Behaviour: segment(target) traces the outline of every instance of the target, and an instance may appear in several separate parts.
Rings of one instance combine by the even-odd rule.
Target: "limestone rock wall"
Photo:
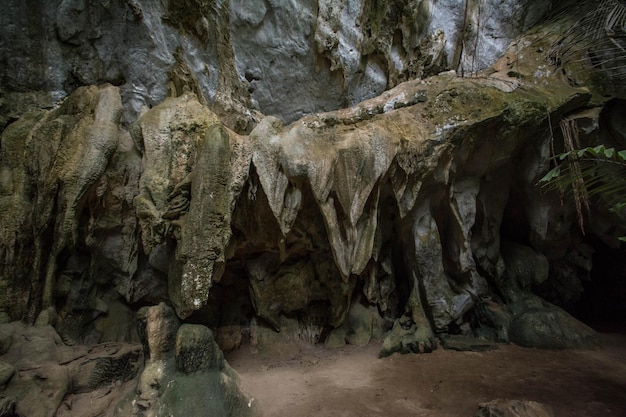
[[[119,402],[115,408],[113,416],[162,416],[171,415],[204,416],[208,414],[219,416],[254,416],[260,414],[255,400],[238,387],[239,376],[224,359],[223,354],[213,337],[212,331],[203,325],[181,324],[172,309],[164,304],[141,309],[138,315],[144,348],[145,363],[135,389]]]
[[[38,3],[10,0],[5,3],[0,14],[0,35],[4,41],[0,46],[1,124],[29,109],[54,105],[80,86],[107,83],[119,86],[124,108],[123,121],[131,124],[141,112],[142,106],[154,106],[167,97],[169,89],[180,87],[179,78],[192,79],[199,100],[210,104],[232,130],[249,132],[257,118],[255,110],[291,122],[306,114],[346,107],[375,96],[403,81],[435,74],[448,68],[470,73],[486,68],[505,51],[510,41],[541,18],[550,7],[550,2],[534,0],[470,1],[397,0],[386,2],[367,0],[220,1],[212,0],[118,0],[110,1],[58,0]]]
[[[387,330],[405,316],[420,343],[432,344],[433,333],[452,331],[469,322],[485,296],[514,307],[510,319],[535,305],[532,291],[568,307],[583,293],[578,270],[591,271],[593,249],[572,228],[572,211],[534,186],[546,166],[555,123],[567,114],[583,127],[589,143],[617,137],[620,103],[572,114],[590,103],[590,93],[573,87],[546,68],[547,37],[533,41],[522,38],[506,49],[509,40],[544,16],[548,5],[513,1],[506,9],[488,1],[459,3],[420,1],[221,2],[172,0],[167,2],[90,2],[66,0],[37,5],[9,2],[1,14],[7,41],[0,49],[7,66],[3,67],[2,200],[2,309],[7,318],[53,323],[67,343],[131,339],[135,326],[120,330],[112,324],[131,316],[139,305],[168,301],[182,319],[193,316],[214,328],[246,325],[257,315],[279,330],[282,315],[301,315],[299,322],[313,321],[326,331],[344,324],[354,298],[378,308]],[[618,228],[609,232],[612,219],[588,224],[603,244],[615,247]],[[517,273],[512,265],[535,250],[543,269]],[[491,326],[502,339],[508,338],[500,320]],[[504,57],[478,76],[474,74],[504,52]]]
[[[222,415],[231,415],[250,404],[220,357],[222,349],[296,339],[335,346],[379,339],[382,354],[432,351],[445,333],[546,348],[587,347],[597,342],[594,331],[569,315],[592,282],[615,286],[613,305],[619,305],[622,247],[618,238],[626,234],[624,218],[597,201],[583,233],[578,227],[574,207],[536,185],[564,139],[556,127],[564,117],[577,127],[581,144],[626,147],[623,97],[602,96],[572,80],[587,79],[552,66],[547,54],[557,37],[551,26],[509,42],[545,14],[550,2],[432,1],[238,1],[171,0],[162,2],[65,0],[41,3],[9,1],[0,13],[1,100],[0,175],[0,324],[21,321],[49,330],[58,346],[141,341],[147,363],[138,371],[135,352],[123,381],[138,376],[135,390],[116,406],[120,415],[166,415],[180,389],[203,398],[202,381],[210,380],[211,389],[233,394]],[[71,390],[64,376],[50,398],[57,408]],[[76,375],[77,387],[86,386],[90,368]],[[6,390],[12,389],[13,370],[6,368]],[[174,388],[159,385],[166,376],[178,381]],[[21,411],[20,399],[6,404]]]
[[[531,85],[515,88],[496,77],[467,79],[448,73],[424,80],[406,82],[354,107],[308,116],[288,126],[268,115],[245,137],[232,132],[191,91],[169,98],[141,115],[128,132],[120,122],[121,106],[119,87],[81,87],[53,111],[26,115],[6,129],[2,138],[4,183],[3,206],[3,310],[10,318],[53,323],[67,343],[130,339],[134,326],[120,333],[113,321],[132,315],[133,305],[166,301],[174,306],[179,317],[202,321],[215,329],[246,325],[257,315],[279,331],[282,316],[297,315],[300,323],[315,323],[321,333],[342,326],[355,299],[379,308],[383,328],[393,329],[385,351],[433,349],[435,333],[456,331],[465,324],[495,332],[501,340],[510,340],[509,328],[530,309],[565,314],[532,293],[533,287],[546,282],[569,276],[578,263],[567,259],[589,259],[589,252],[572,240],[573,211],[556,204],[557,197],[543,194],[534,184],[547,166],[551,121],[589,102],[590,93],[563,84],[550,87]],[[478,307],[491,298],[508,310],[506,323],[472,321]],[[567,346],[569,338],[588,337],[588,331],[573,324],[572,335],[560,339]],[[528,222],[523,231],[506,230],[522,219]],[[570,223],[550,222],[555,209]],[[556,245],[567,247],[568,254],[548,250]],[[518,266],[532,263],[528,271]]]

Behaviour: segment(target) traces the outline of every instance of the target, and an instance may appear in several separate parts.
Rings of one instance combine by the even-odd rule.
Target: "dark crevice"
[[[575,305],[573,311],[574,316],[598,330],[608,330],[616,328],[626,331],[626,265],[624,261],[626,254],[626,245],[622,243],[619,247],[609,247],[596,236],[588,236],[588,242],[594,248],[593,261],[593,266],[588,279],[582,280],[584,291],[581,298]]]

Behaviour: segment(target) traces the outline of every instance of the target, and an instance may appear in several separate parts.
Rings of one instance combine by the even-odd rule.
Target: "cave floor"
[[[364,347],[348,346],[338,349],[295,342],[270,351],[262,351],[246,346],[227,354],[228,361],[241,376],[243,386],[261,405],[265,417],[331,416],[388,416],[471,417],[478,409],[478,404],[499,398],[533,400],[552,406],[556,417],[587,416],[626,416],[626,331],[600,333],[601,347],[591,350],[548,351],[503,344],[496,350],[482,352],[461,352],[439,349],[429,354],[394,355],[383,359],[378,358],[379,343],[375,341]]]

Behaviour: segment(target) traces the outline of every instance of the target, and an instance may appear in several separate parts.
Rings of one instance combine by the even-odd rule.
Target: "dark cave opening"
[[[500,236],[501,240],[510,240],[521,244],[528,245],[530,226],[528,221],[528,217],[524,203],[524,197],[522,187],[518,184],[513,184],[509,190],[509,195],[502,217],[500,229]]]
[[[234,259],[228,262],[220,281],[213,284],[206,305],[193,313],[185,322],[195,324],[202,324],[213,330],[216,339],[222,350],[227,351],[239,348],[242,343],[249,343],[251,332],[250,328],[255,316],[254,306],[251,299],[248,281],[248,275],[241,260]]]
[[[626,253],[626,248],[623,243],[618,247],[610,247],[596,236],[591,236],[587,239],[594,250],[593,259],[593,267],[590,272],[588,279],[582,280],[583,292],[581,298],[574,306],[573,315],[598,331],[615,331],[626,334],[626,264],[624,260]]]
[[[238,348],[242,344],[254,344],[255,333],[260,331],[265,335],[276,332],[276,340],[293,336],[312,343],[323,343],[334,328],[332,323],[337,321],[337,311],[355,304],[378,311],[384,331],[389,330],[396,319],[403,315],[411,290],[411,281],[404,251],[405,241],[403,237],[405,224],[401,219],[391,185],[387,182],[381,187],[377,237],[378,253],[360,276],[350,276],[352,288],[341,302],[335,293],[342,287],[336,281],[341,279],[328,243],[323,217],[309,187],[302,187],[302,207],[289,233],[281,238],[278,225],[269,208],[266,196],[253,169],[250,180],[244,187],[235,209],[231,253],[219,282],[214,282],[206,305],[184,320],[190,323],[203,324],[213,329],[219,343],[225,351]],[[314,276],[309,301],[294,310],[284,311],[290,304],[280,297],[272,295],[274,302],[284,306],[277,313],[280,317],[279,324],[287,326],[278,334],[275,324],[263,318],[254,302],[255,294],[250,281],[260,279],[249,270],[258,262],[266,268],[268,285],[278,285],[281,275],[287,278],[291,267],[302,265],[307,258],[314,266]]]
[[[593,249],[592,262],[592,267],[586,279],[581,280],[583,289],[582,296],[574,306],[572,314],[598,331],[617,331],[621,333],[626,333],[626,264],[624,260],[626,253],[626,243],[615,240],[609,245],[606,240],[590,233],[585,238],[585,243]],[[613,99],[606,103],[600,114],[599,122],[600,128],[599,136],[604,144],[608,147],[613,147],[618,151],[626,148],[626,127],[623,116],[626,109],[626,100],[620,99]],[[595,212],[595,209],[606,205],[601,201],[592,202],[592,211],[591,216],[607,216]],[[619,215],[610,213],[609,216],[611,224],[620,224]],[[614,236],[619,236],[624,233],[613,229],[610,233]],[[623,201],[623,195],[616,195],[617,199]],[[592,224],[595,219],[589,219]]]
[[[623,260],[626,253],[626,244],[610,246],[597,236],[590,233],[582,236],[573,223],[570,230],[569,247],[559,246],[541,248],[550,261],[549,279],[540,284],[533,284],[532,291],[546,300],[564,309],[574,317],[598,331],[615,331],[621,333],[626,333],[626,265]],[[501,239],[532,247],[532,238],[523,196],[517,187],[513,187],[504,211],[501,228]],[[562,222],[571,222],[575,220],[567,214],[567,207],[561,211]],[[576,263],[587,258],[589,270]],[[574,257],[580,260],[573,261]]]
[[[412,288],[410,272],[406,260],[405,248],[407,244],[407,232],[410,228],[407,218],[402,218],[398,207],[398,203],[390,181],[385,181],[380,191],[378,221],[379,236],[382,242],[378,262],[379,275],[377,279],[380,289],[388,288],[389,292],[382,290],[382,294],[387,294],[387,299],[380,300],[377,306],[380,314],[384,321],[384,331],[390,330],[395,320],[403,316],[409,299]],[[385,276],[385,268],[389,268],[389,277]]]

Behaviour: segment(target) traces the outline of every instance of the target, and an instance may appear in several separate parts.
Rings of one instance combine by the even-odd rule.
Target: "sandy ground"
[[[384,359],[378,359],[379,344],[374,342],[365,347],[348,346],[341,349],[330,349],[320,345],[293,344],[274,352],[260,352],[247,345],[227,355],[228,361],[241,375],[244,388],[260,403],[265,417],[313,417],[387,416],[472,417],[480,404],[497,398],[534,400],[552,406],[556,417],[584,416],[589,417],[626,416],[626,333],[601,333],[602,347],[593,350],[555,351],[522,348],[514,345],[500,345],[497,350],[485,352],[460,352],[438,349],[431,354],[393,355]]]

